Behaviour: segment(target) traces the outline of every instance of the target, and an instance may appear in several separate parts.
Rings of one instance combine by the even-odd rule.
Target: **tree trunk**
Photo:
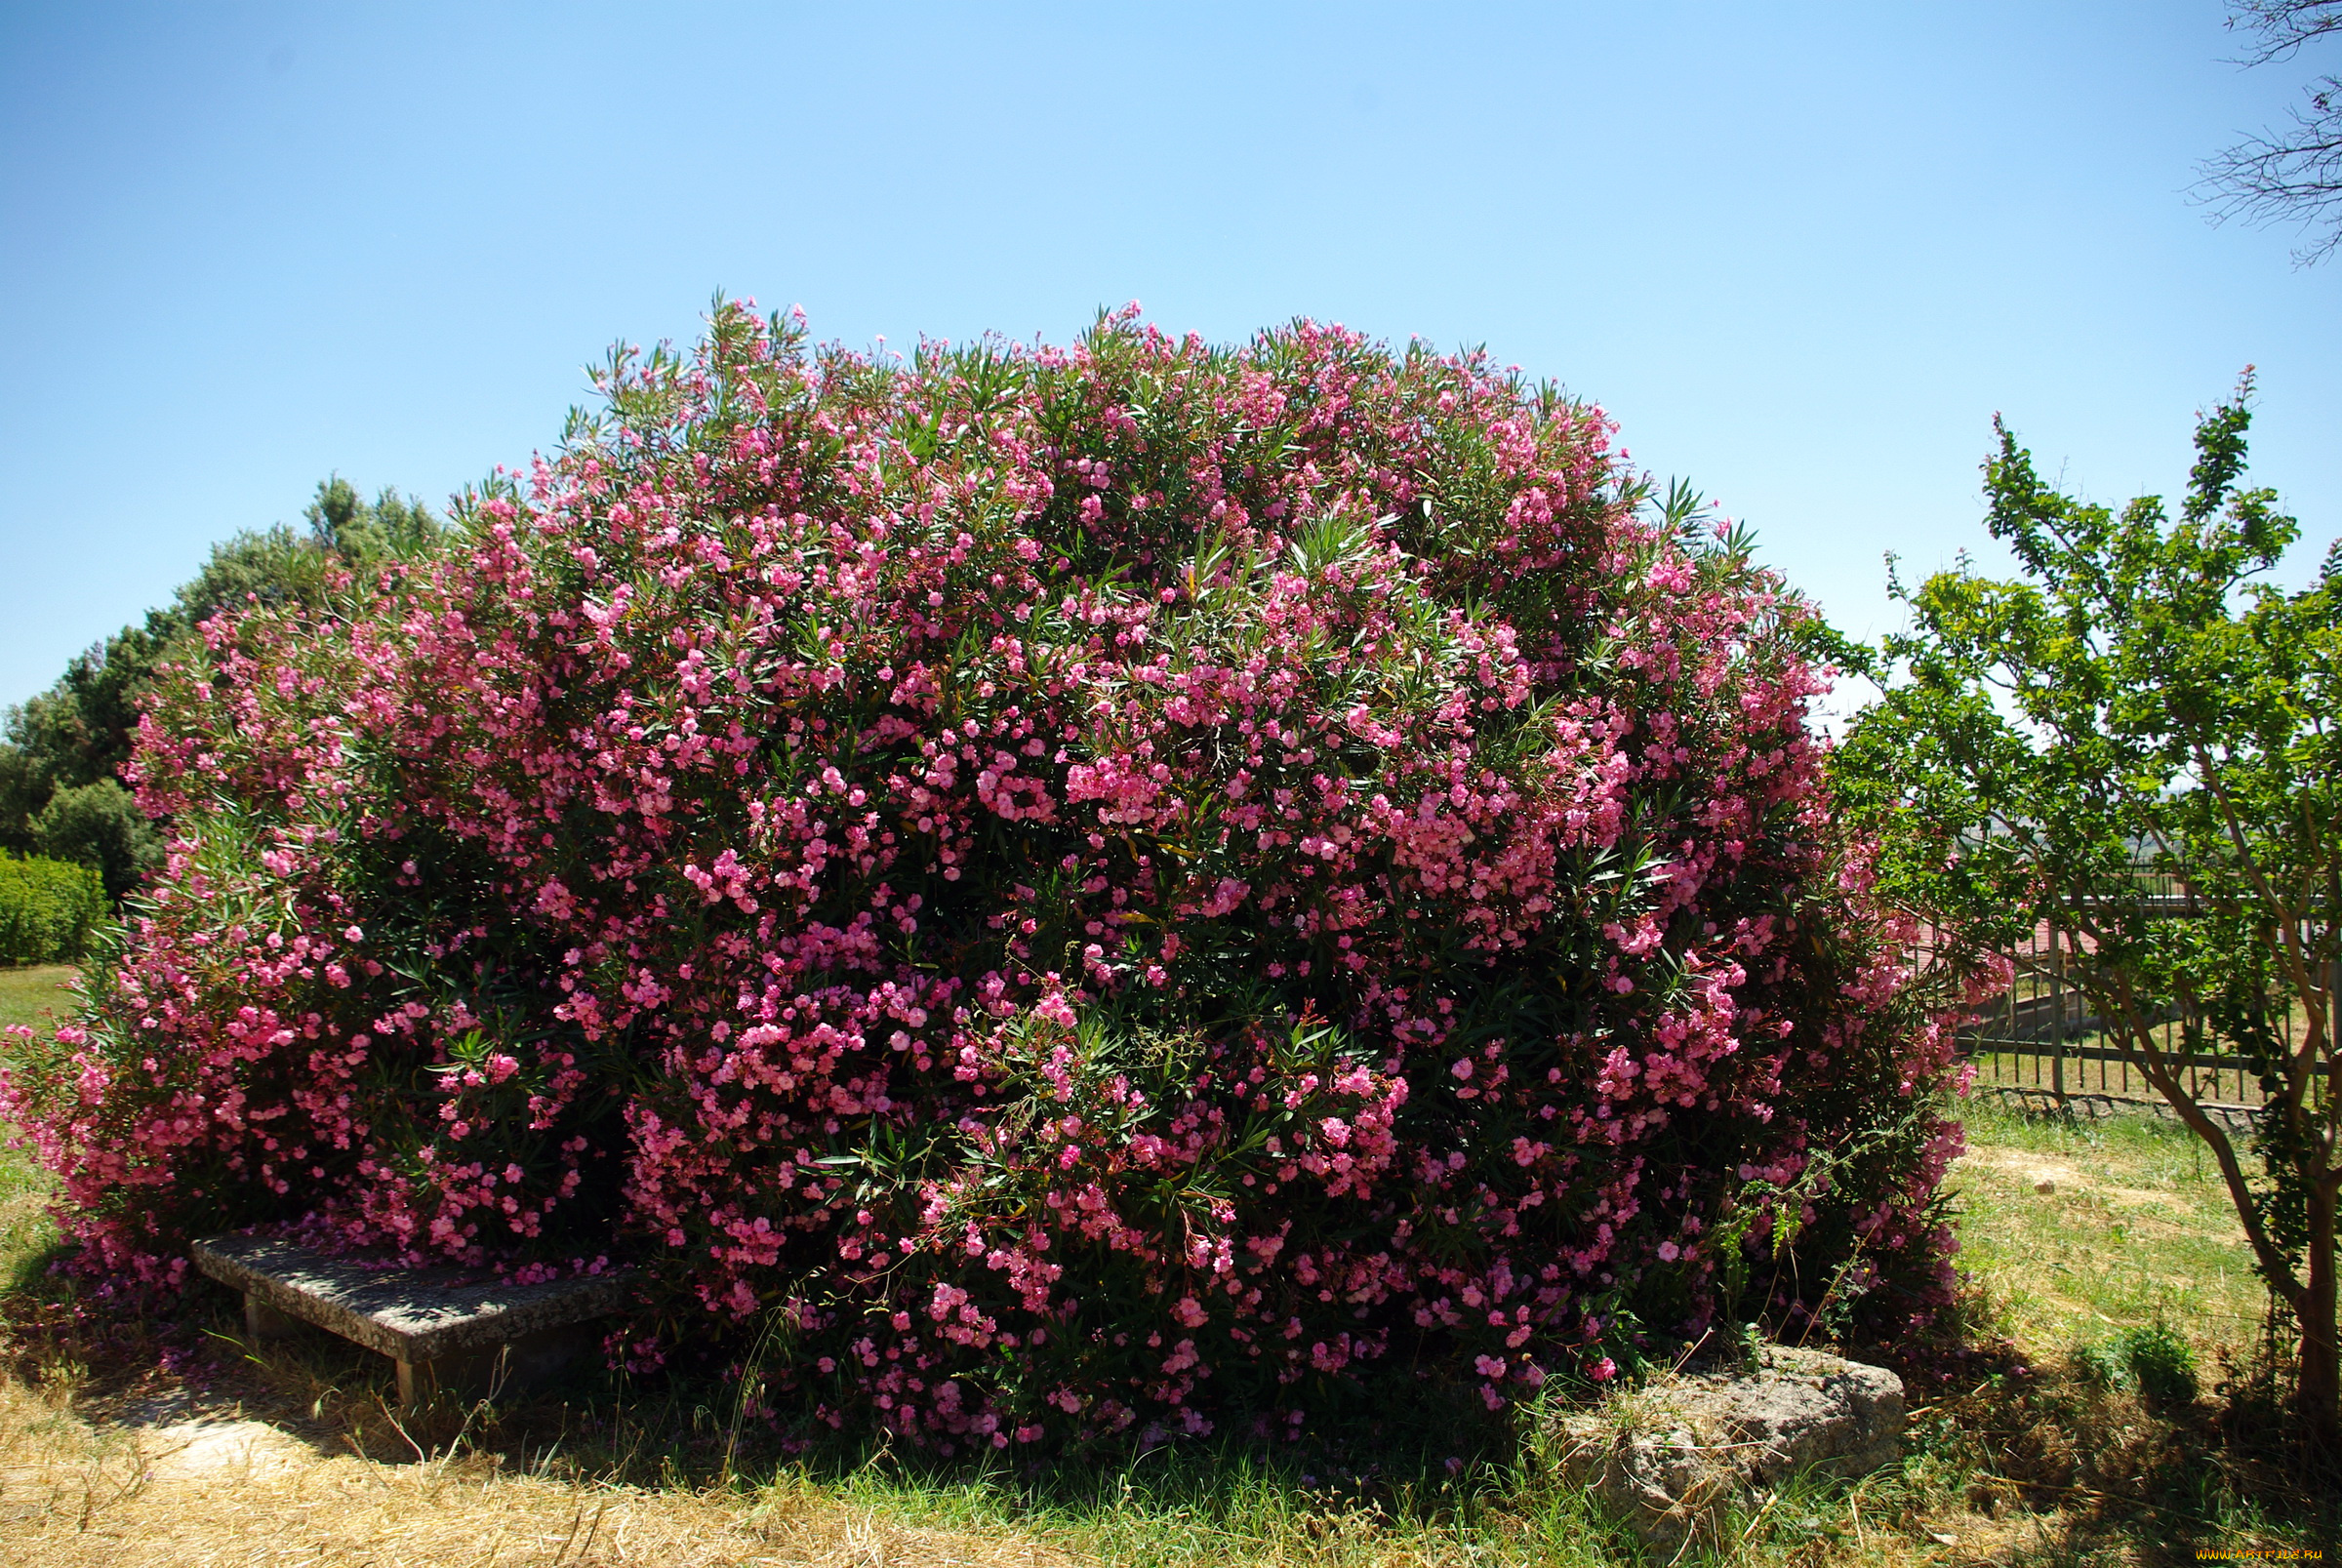
[[[2298,1410],[2312,1441],[2330,1455],[2342,1452],[2342,1360],[2337,1347],[2336,1190],[2330,1182],[2313,1181],[2308,1195],[2306,1265],[2308,1274],[2300,1311],[2302,1343],[2299,1365]]]

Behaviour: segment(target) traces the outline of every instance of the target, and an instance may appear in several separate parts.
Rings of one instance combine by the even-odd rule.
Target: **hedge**
[[[1946,1299],[1949,1242],[1932,1195],[1958,1136],[1933,1113],[1949,1042],[1901,991],[1900,926],[1869,897],[1864,849],[1837,833],[1805,705],[1824,686],[1812,614],[1686,495],[1655,500],[1598,410],[1461,358],[1304,323],[1224,349],[1113,315],[1072,348],[929,344],[907,362],[810,348],[796,320],[722,305],[697,351],[619,357],[555,456],[470,498],[442,556],[349,588],[343,615],[264,608],[208,623],[209,659],[164,679],[135,765],[144,805],[177,833],[145,915],[79,1024],[0,1094],[66,1183],[81,1269],[119,1300],[177,1289],[190,1232],[265,1224],[336,1244],[538,1273],[632,1263],[641,1282],[611,1352],[640,1370],[683,1357],[755,1366],[753,1411],[951,1448],[1305,1427],[1439,1387],[1493,1408],[1738,1317],[1908,1331]]]
[[[0,963],[17,964],[70,962],[78,960],[107,916],[109,905],[98,873],[80,864],[36,856],[20,857],[0,851]]]

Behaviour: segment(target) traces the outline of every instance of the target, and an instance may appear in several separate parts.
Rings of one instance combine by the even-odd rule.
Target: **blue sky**
[[[1229,340],[1299,314],[1494,353],[1608,407],[1638,463],[1690,479],[1758,530],[1764,555],[1852,632],[1884,630],[1883,550],[1923,571],[1966,547],[1989,559],[1976,486],[1994,411],[2003,410],[2048,470],[2102,501],[2182,485],[2194,413],[2260,366],[2254,470],[2306,521],[2312,557],[2342,528],[2342,263],[2296,271],[2286,232],[2210,227],[2184,196],[2198,159],[2281,116],[2321,60],[2239,71],[2219,2],[1295,6],[4,6],[0,13],[0,704],[47,686],[72,654],[169,595],[220,538],[298,514],[328,471],[432,500],[550,444],[609,342],[691,337],[713,290],[806,307],[821,338],[1072,337],[1101,305],[1136,299],[1164,327]]]

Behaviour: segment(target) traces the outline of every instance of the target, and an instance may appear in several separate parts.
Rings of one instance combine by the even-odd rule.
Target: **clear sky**
[[[1607,407],[1638,463],[1691,480],[1756,528],[1767,558],[1854,633],[1884,629],[1883,550],[1922,571],[1984,540],[1976,473],[2000,409],[2051,472],[2101,501],[2183,485],[2193,415],[2260,366],[2254,470],[2304,519],[2316,552],[2342,528],[2342,262],[2296,271],[2286,232],[2211,227],[2184,195],[2198,159],[2281,116],[2323,60],[2240,71],[2218,0],[1369,5],[0,5],[0,704],[46,687],[71,655],[168,596],[220,538],[298,515],[328,471],[431,500],[550,444],[609,342],[691,337],[713,290],[804,306],[821,338],[1072,337],[1100,306],[1135,299],[1165,328],[1227,340],[1303,313],[1389,338],[1476,344]]]

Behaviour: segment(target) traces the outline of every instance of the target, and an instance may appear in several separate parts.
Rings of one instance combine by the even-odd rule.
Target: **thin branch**
[[[2291,108],[2291,128],[2248,137],[2201,164],[2194,199],[2211,206],[2214,224],[2238,219],[2258,226],[2286,221],[2298,222],[2308,241],[2294,253],[2297,265],[2313,265],[2342,246],[2342,80],[2328,74],[2310,84],[2307,108]],[[2284,59],[2317,36],[2342,33],[2342,0],[2246,0],[2229,20],[2233,28],[2242,17],[2263,39],[2259,47],[2239,63],[2250,66]]]
[[[2342,0],[2237,0],[2224,25],[2232,31],[2241,28],[2259,35],[2259,42],[2235,63],[2249,67],[2276,61],[2289,57],[2314,38],[2331,32],[2342,32]]]

